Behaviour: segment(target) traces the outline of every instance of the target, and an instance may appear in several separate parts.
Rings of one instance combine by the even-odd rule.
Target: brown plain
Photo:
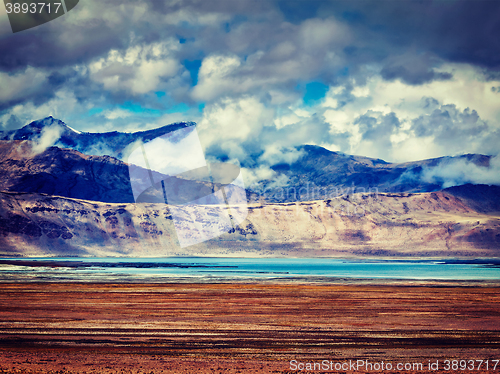
[[[290,361],[309,362],[363,360],[374,362],[422,362],[426,373],[428,360],[463,359],[500,359],[500,287],[346,285],[276,284],[96,284],[74,283],[12,283],[0,285],[0,373],[291,373]]]

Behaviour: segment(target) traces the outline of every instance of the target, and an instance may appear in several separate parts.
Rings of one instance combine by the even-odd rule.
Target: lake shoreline
[[[135,286],[145,284],[154,286],[167,285],[243,285],[261,285],[266,286],[281,285],[316,286],[320,287],[339,286],[365,286],[382,287],[380,286],[415,288],[421,287],[454,288],[500,288],[500,280],[496,281],[486,280],[443,280],[437,279],[431,280],[427,279],[423,280],[393,279],[341,278],[327,277],[276,278],[266,279],[258,278],[252,279],[244,278],[246,279],[208,278],[180,278],[176,277],[159,279],[155,278],[149,279],[112,279],[98,281],[92,280],[87,281],[81,280],[76,281],[45,279],[27,279],[21,276],[19,279],[7,278],[0,278],[0,285],[11,284],[36,284],[40,285],[45,284],[63,284],[70,283],[76,285],[112,285],[110,284]]]

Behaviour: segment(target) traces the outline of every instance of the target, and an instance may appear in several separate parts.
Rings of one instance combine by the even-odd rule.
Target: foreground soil
[[[399,286],[277,284],[165,284],[3,283],[0,288],[0,373],[276,373],[305,372],[420,372],[464,372],[485,373],[500,372],[500,364],[493,368],[500,355],[500,287]],[[380,365],[367,370],[362,367],[345,366],[350,360]],[[448,371],[446,360],[450,360],[450,369],[454,360],[467,360],[467,368],[460,371],[460,361]],[[393,365],[392,370],[381,369],[381,363]],[[482,362],[469,360],[488,360],[488,371]],[[325,360],[329,361],[328,368],[318,366]]]

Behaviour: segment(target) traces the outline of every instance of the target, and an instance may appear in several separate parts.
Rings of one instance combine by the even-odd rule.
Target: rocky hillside
[[[458,190],[413,194],[404,193],[386,194],[357,194],[326,200],[280,204],[251,204],[246,220],[232,232],[200,244],[181,249],[178,244],[169,206],[165,204],[113,204],[36,194],[0,193],[0,256],[163,256],[189,255],[232,256],[285,256],[304,257],[319,256],[377,258],[438,257],[500,257],[500,213],[491,210],[479,212],[474,209],[470,199],[461,195],[471,193],[469,186]],[[480,185],[483,194],[499,203],[498,189]]]

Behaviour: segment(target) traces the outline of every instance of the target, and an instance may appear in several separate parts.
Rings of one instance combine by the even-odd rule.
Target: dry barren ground
[[[342,364],[354,360],[367,360],[371,363],[392,363],[394,370],[368,370],[368,372],[456,372],[461,373],[500,372],[500,364],[493,370],[494,360],[500,359],[500,289],[495,287],[415,287],[393,286],[280,284],[109,284],[55,283],[23,284],[1,284],[0,291],[0,373],[290,373],[303,362],[303,372],[353,372],[352,367],[348,370],[320,369],[306,371],[308,363],[320,363],[324,360]],[[445,371],[446,360],[489,360],[488,372],[484,364],[478,371],[479,361],[467,365],[475,369]],[[429,359],[433,364],[439,359],[439,371],[429,370]],[[424,365],[404,368],[396,370],[397,363]],[[367,372],[361,367],[354,372]],[[295,366],[289,364],[296,359]]]

